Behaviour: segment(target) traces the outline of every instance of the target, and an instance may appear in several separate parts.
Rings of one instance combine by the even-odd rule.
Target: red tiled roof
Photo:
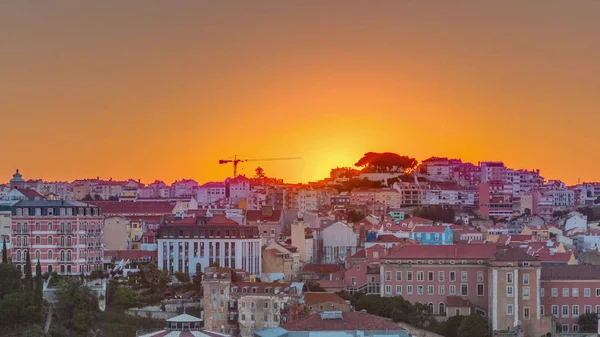
[[[539,260],[543,262],[560,262],[567,263],[571,258],[573,254],[574,253],[569,251],[567,252],[560,252],[552,253],[548,251],[539,251],[534,255],[538,256]]]
[[[261,210],[250,210],[246,211],[246,221],[258,221],[277,222],[281,220],[282,212],[281,210],[273,210],[269,213],[266,213]]]
[[[332,302],[340,304],[346,304],[345,300],[335,293],[323,292],[305,292],[303,294],[306,305],[316,305],[320,303],[327,302]]]
[[[445,226],[425,226],[419,225],[421,226],[415,226],[412,230],[412,232],[423,233],[443,233],[448,228]]]
[[[36,191],[37,190],[27,188],[23,189],[16,189],[22,194],[29,200],[43,199],[45,199],[43,195]]]
[[[89,204],[93,204],[101,208],[104,214],[146,214],[171,214],[174,207],[171,203],[166,201],[146,202],[129,202],[107,201],[93,201]]]
[[[362,249],[358,251],[353,255],[352,254],[351,258],[357,258],[355,259],[362,258],[366,258],[366,250],[364,249]]]
[[[388,243],[390,243],[397,242],[397,243],[409,241],[407,239],[403,238],[399,238],[394,235],[390,234],[382,234],[375,239],[369,242]]]
[[[327,265],[305,265],[304,267],[304,271],[306,272],[327,273],[335,273],[341,271],[342,267],[339,265],[333,264],[329,264]]]
[[[497,250],[492,259],[492,260],[497,261],[534,261],[539,260],[535,257],[530,255],[523,249],[515,248],[501,247],[496,249]]]
[[[342,313],[342,319],[323,319],[318,313],[299,320],[281,326],[288,331],[333,331],[356,330],[405,330],[389,319],[363,312],[354,311],[356,312],[346,312]]]
[[[213,224],[226,225],[224,224],[231,225],[238,225],[238,223],[233,220],[229,219],[223,214],[216,214],[214,215],[208,219],[207,224]]]
[[[470,302],[466,299],[463,298],[459,296],[448,296],[446,297],[447,307],[468,307],[470,306]]]
[[[548,266],[543,266],[541,273],[541,280],[589,280],[600,281],[600,269],[598,266],[590,265],[552,265]]]
[[[533,240],[533,235],[520,234],[518,235],[510,235],[510,241],[513,242],[524,242]]]
[[[172,225],[194,225],[197,223],[197,219],[194,217],[187,217],[185,218],[176,220],[169,224]]]
[[[484,260],[489,259],[495,254],[497,247],[494,245],[480,244],[457,244],[453,245],[411,245],[399,246],[393,249],[385,259],[460,259],[464,260],[471,259]]]

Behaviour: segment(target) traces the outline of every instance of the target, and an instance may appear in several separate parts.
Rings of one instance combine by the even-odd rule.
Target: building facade
[[[39,200],[37,201],[21,201],[12,207],[12,259],[17,266],[22,269],[26,259],[26,254],[30,253],[31,261],[39,260],[42,268],[42,272],[56,272],[62,275],[77,275],[81,273],[88,274],[93,271],[103,269],[103,217],[101,209],[89,204],[73,201],[59,201]]]

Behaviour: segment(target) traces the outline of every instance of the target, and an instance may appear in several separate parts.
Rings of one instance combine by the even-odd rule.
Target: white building
[[[336,222],[325,228],[321,231],[323,246],[323,263],[336,263],[345,261],[346,255],[356,253],[359,240],[358,234],[354,232],[352,227],[342,222]]]
[[[196,190],[196,199],[199,205],[205,206],[213,203],[226,197],[226,188],[225,183],[219,182],[209,182],[199,186]]]
[[[251,191],[251,184],[249,179],[242,176],[235,177],[237,178],[227,180],[226,184],[228,196],[233,203],[237,203],[242,200],[246,198]]]
[[[222,215],[217,215],[212,217],[185,218],[163,226],[159,227],[158,252],[158,263],[159,267],[172,273],[183,272],[193,275],[203,271],[207,267],[216,263],[223,267],[245,270],[255,275],[260,275],[262,271],[261,240],[257,226],[242,226]]]
[[[566,232],[575,228],[579,228],[586,232],[587,228],[587,216],[586,216],[579,212],[575,211],[569,213],[564,221],[564,223],[563,230]]]
[[[596,230],[592,231],[589,231],[585,233],[581,233],[574,238],[573,242],[577,249],[586,251],[591,250],[596,250],[600,249],[600,231]]]
[[[184,180],[174,182],[171,187],[173,197],[177,197],[190,196],[195,195],[195,191],[199,184],[195,180],[187,179],[182,179]]]

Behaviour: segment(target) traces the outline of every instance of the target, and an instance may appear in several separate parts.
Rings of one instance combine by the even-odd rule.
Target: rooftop
[[[306,305],[314,305],[325,302],[332,302],[340,304],[346,304],[345,300],[335,293],[325,292],[304,292],[304,298]]]
[[[404,330],[391,320],[381,317],[363,312],[349,312],[339,313],[329,319],[327,315],[315,314],[299,320],[281,326],[288,331],[334,331],[357,330]],[[336,318],[340,316],[342,318]]]
[[[412,245],[398,246],[397,248],[393,248],[389,255],[384,258],[386,259],[454,259],[487,260],[492,258],[496,252],[496,246],[488,244],[456,244],[452,245]]]
[[[105,201],[93,201],[91,203],[101,208],[105,214],[146,214],[144,215],[153,214],[172,214],[174,206],[170,202],[166,201],[133,202]]]
[[[558,280],[589,280],[600,281],[600,269],[598,266],[588,265],[549,265],[543,267],[541,273],[541,279],[549,281]]]

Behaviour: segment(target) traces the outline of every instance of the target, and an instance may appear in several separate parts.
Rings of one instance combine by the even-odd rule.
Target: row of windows
[[[528,286],[521,288],[522,299],[525,300],[529,300],[530,298],[530,287]],[[506,289],[506,297],[513,297],[514,295],[514,287],[512,286],[507,286]]]
[[[59,254],[59,257],[61,261],[70,261],[72,258],[72,253],[71,249],[66,251],[62,250]],[[24,261],[26,257],[26,251],[17,250],[16,253],[16,261]],[[52,250],[48,250],[47,252],[46,259],[50,260],[54,259],[54,254]],[[35,260],[40,260],[41,258],[41,254],[40,250],[36,250],[35,253]]]
[[[82,216],[86,215],[91,216],[101,216],[101,210],[95,207],[93,208],[59,208],[57,212],[55,208],[49,207],[51,208],[44,208],[46,211],[45,215],[52,216],[54,215],[59,216],[69,216],[78,215]],[[42,216],[42,208],[16,208],[16,216]],[[77,214],[74,213],[77,211]]]
[[[572,305],[570,308],[569,305],[562,305],[560,308],[561,309],[560,313],[560,317],[566,318],[569,317],[569,309],[571,309],[571,317],[580,317],[580,305]],[[559,306],[557,305],[552,305],[551,309],[553,317],[559,317]],[[584,313],[587,314],[593,313],[592,310],[592,305],[584,305]],[[600,305],[595,305],[595,313],[600,314]],[[543,305],[542,308],[543,311]]]
[[[417,282],[423,282],[425,279],[425,272],[421,271],[416,271],[416,278]],[[445,271],[438,271],[437,276],[437,280],[440,282],[445,282],[446,275]],[[468,275],[467,271],[460,271],[460,278],[461,282],[468,282]],[[484,282],[484,271],[477,271],[477,282]],[[403,271],[396,271],[395,278],[396,281],[403,281]],[[427,281],[435,281],[435,272],[429,271],[427,274]],[[457,280],[455,271],[450,271],[448,275],[449,277],[449,281],[453,282]],[[385,271],[385,281],[392,281],[392,271]],[[406,271],[406,281],[413,281],[413,271]]]
[[[403,285],[395,285],[395,293],[392,293],[393,288],[389,285],[386,285],[384,290],[386,295],[394,295],[398,296],[403,295]],[[476,284],[476,292],[477,296],[485,296],[485,287],[483,283]],[[468,296],[468,284],[460,284],[460,296]],[[457,295],[457,289],[455,285],[449,285],[448,288],[448,295]],[[446,289],[445,285],[439,285],[437,288],[437,295],[445,295]],[[416,286],[416,295],[425,295],[425,286]],[[408,284],[405,289],[406,291],[405,295],[413,295],[414,286]],[[427,295],[435,295],[436,286],[430,285],[427,288]]]
[[[579,288],[562,288],[562,297],[569,297],[569,294],[571,294],[571,297],[579,297]],[[584,288],[583,295],[585,297],[590,297],[592,296],[592,292],[591,288]],[[557,288],[552,288],[551,291],[551,296],[554,297],[558,297],[559,295],[559,289]],[[600,288],[595,288],[595,295],[596,297],[600,297]],[[541,288],[541,296],[544,296],[544,288]]]
[[[523,318],[529,320],[531,317],[530,312],[530,308],[528,307],[524,307],[523,310]],[[506,308],[506,315],[510,316],[514,315],[514,308],[512,304],[508,304]]]

